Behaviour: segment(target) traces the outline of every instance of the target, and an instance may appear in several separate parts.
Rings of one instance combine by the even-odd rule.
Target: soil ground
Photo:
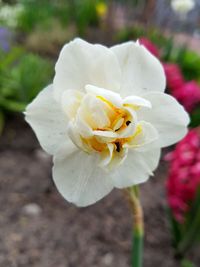
[[[10,118],[0,141],[0,250],[0,267],[110,267],[130,267],[131,226],[132,222],[127,204],[123,194],[119,190],[115,190],[105,198],[96,204],[86,208],[78,208],[66,202],[57,191],[51,179],[51,158],[41,150],[37,141],[29,126],[24,123],[22,118]],[[173,252],[170,242],[170,234],[165,211],[166,204],[165,202],[164,185],[166,177],[166,167],[163,161],[154,176],[148,182],[141,186],[141,194],[145,215],[145,228],[146,232],[145,243],[144,267],[176,267],[180,265],[173,259]],[[197,267],[200,265],[200,257],[196,258]]]

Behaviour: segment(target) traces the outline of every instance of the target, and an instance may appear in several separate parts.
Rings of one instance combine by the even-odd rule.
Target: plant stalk
[[[129,200],[133,217],[134,222],[133,220],[132,245],[132,252],[131,257],[132,267],[142,267],[143,265],[143,245],[144,231],[143,212],[141,204],[139,198],[139,188],[136,186],[134,186],[125,190],[129,193],[128,194]]]

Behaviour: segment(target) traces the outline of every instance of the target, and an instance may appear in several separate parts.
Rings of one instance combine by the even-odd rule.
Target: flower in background
[[[170,90],[172,93],[183,86],[185,82],[181,71],[179,66],[177,64],[171,63],[163,63],[163,68],[164,66],[165,73],[167,80],[167,86]]]
[[[181,15],[185,15],[186,14],[190,11],[195,7],[195,1],[193,0],[171,0],[171,6],[173,10]]]
[[[2,51],[7,52],[10,50],[12,39],[12,34],[8,29],[4,27],[0,27],[0,50],[4,50]]]
[[[158,58],[160,57],[159,51],[157,47],[147,38],[143,37],[142,36],[139,40],[139,43],[145,46],[152,54]]]
[[[165,74],[161,63],[143,46],[136,42],[129,42],[109,48],[101,45],[93,45],[80,39],[76,39],[65,45],[61,52],[55,68],[55,76],[53,84],[44,89],[27,108],[25,113],[27,122],[32,126],[43,148],[54,157],[53,177],[56,185],[61,194],[69,201],[79,206],[86,206],[94,203],[106,195],[115,187],[124,188],[144,182],[152,175],[159,162],[161,148],[168,146],[180,140],[186,135],[189,119],[188,115],[180,104],[171,96],[164,93],[165,87]]]
[[[167,191],[168,203],[171,209],[176,220],[182,223],[184,222],[184,218],[186,214],[189,209],[191,203],[194,199],[198,188],[200,185],[200,129],[191,129],[184,139],[176,145],[174,151],[166,155],[165,159],[170,162],[169,171],[169,176],[167,182]]]
[[[172,93],[172,94],[185,108],[188,112],[191,112],[200,101],[200,87],[196,81],[189,81],[184,84]]]
[[[200,87],[196,81],[191,81],[187,82],[185,81],[179,66],[177,64],[171,63],[164,63],[163,65],[165,72],[167,80],[167,87],[169,88],[170,92],[185,108],[188,112],[191,112],[200,101]]]
[[[100,18],[104,18],[106,15],[108,11],[108,8],[106,3],[101,1],[97,3],[96,6],[96,11],[98,15]]]
[[[1,22],[5,25],[9,27],[13,28],[17,27],[18,22],[18,18],[20,14],[24,11],[24,6],[21,4],[17,4],[15,5],[2,5],[0,9],[0,22]]]

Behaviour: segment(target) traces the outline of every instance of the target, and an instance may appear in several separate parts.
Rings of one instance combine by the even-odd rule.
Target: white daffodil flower
[[[195,7],[195,1],[193,0],[172,0],[171,2],[171,6],[174,11],[182,15],[184,15],[188,13],[190,11]]]
[[[60,193],[69,201],[79,206],[86,206],[94,203],[109,193],[114,187],[121,188],[129,187],[146,181],[158,165],[161,148],[168,146],[182,139],[186,135],[189,117],[181,105],[171,96],[164,93],[165,87],[165,76],[161,63],[143,46],[136,42],[129,42],[109,48],[98,44],[94,45],[80,39],[76,39],[63,47],[55,68],[56,73],[53,84],[44,89],[26,109],[26,120],[33,128],[44,150],[53,155],[54,166],[53,171],[53,178]]]

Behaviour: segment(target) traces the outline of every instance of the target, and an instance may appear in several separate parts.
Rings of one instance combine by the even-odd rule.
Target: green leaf
[[[200,229],[200,189],[198,189],[194,203],[190,212],[192,213],[188,218],[187,216],[187,220],[185,224],[186,228],[182,239],[178,246],[178,249],[177,249],[180,254],[184,254],[192,248],[196,243],[199,239]]]
[[[0,137],[3,131],[5,122],[4,115],[2,111],[0,111]]]
[[[197,108],[190,114],[191,118],[190,127],[194,128],[195,127],[199,126],[200,124],[200,107]]]
[[[195,267],[195,265],[190,261],[186,259],[184,259],[181,263],[181,267]]]
[[[31,53],[27,53],[19,57],[16,62],[16,56],[11,58],[15,61],[12,63],[11,59],[5,60],[6,64],[1,65],[0,61],[0,87],[1,91],[0,96],[0,108],[4,108],[2,109],[13,112],[19,112],[23,111],[27,104],[32,101],[41,90],[50,83],[53,75],[53,67],[51,61],[40,57]],[[9,67],[7,66],[9,61]]]
[[[178,223],[174,217],[171,209],[169,208],[166,209],[170,224],[171,228],[171,229],[173,240],[172,240],[174,248],[177,249],[178,246],[181,240],[183,235],[182,226]]]
[[[12,100],[8,100],[6,99],[0,98],[0,104],[1,108],[2,108],[9,111],[14,112],[23,112],[25,109],[27,105],[27,103],[17,102]]]

